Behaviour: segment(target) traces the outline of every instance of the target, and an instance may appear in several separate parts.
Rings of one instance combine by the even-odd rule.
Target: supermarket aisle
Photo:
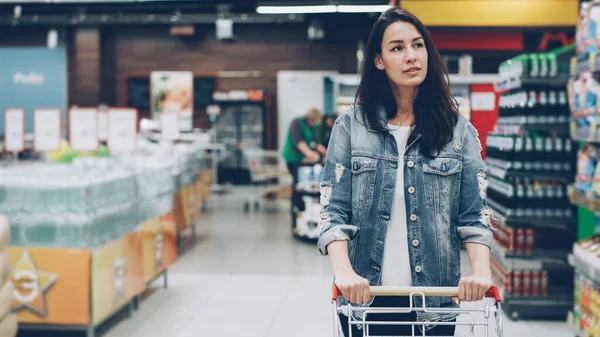
[[[241,210],[240,194],[230,194],[223,196],[214,196],[208,213],[204,213],[199,230],[199,239],[195,248],[187,252],[170,271],[168,290],[162,289],[160,280],[155,283],[156,289],[142,301],[140,309],[133,317],[123,320],[101,335],[105,337],[145,337],[150,336],[195,337],[199,336],[226,337],[242,336],[249,337],[330,337],[332,324],[329,301],[331,280],[327,258],[320,257],[313,245],[300,243],[290,237],[290,229],[285,202],[280,205],[281,212],[262,212],[246,216]],[[541,322],[537,323],[506,321],[505,326],[505,336],[560,337],[572,336],[565,324]]]

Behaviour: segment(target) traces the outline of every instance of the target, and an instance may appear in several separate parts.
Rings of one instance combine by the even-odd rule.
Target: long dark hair
[[[385,109],[388,119],[394,118],[397,113],[397,105],[385,72],[377,69],[375,65],[375,56],[382,53],[381,43],[385,30],[392,24],[399,21],[407,22],[415,26],[423,38],[428,55],[428,69],[426,77],[419,87],[418,94],[414,102],[414,127],[412,135],[423,134],[420,143],[420,150],[423,155],[431,158],[436,156],[442,148],[452,140],[454,127],[458,120],[458,105],[449,88],[448,72],[445,62],[435,47],[428,31],[420,20],[409,12],[398,7],[392,7],[383,13],[374,25],[370,33],[366,47],[366,53],[362,67],[361,80],[356,95],[355,104],[361,106],[364,119],[369,129],[378,132],[388,132],[386,121],[382,121],[378,113],[380,107]]]

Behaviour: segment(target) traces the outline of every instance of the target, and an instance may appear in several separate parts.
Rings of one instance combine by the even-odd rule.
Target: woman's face
[[[381,47],[382,51],[381,55],[376,55],[375,60],[376,67],[385,71],[390,81],[398,86],[415,87],[421,84],[425,79],[427,74],[428,58],[427,50],[422,36],[413,24],[399,21],[388,26],[383,35]]]

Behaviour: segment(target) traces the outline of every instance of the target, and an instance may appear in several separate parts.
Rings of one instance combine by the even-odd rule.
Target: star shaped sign
[[[12,279],[14,287],[14,293],[13,310],[16,311],[26,308],[40,316],[46,316],[45,294],[56,281],[58,278],[58,274],[41,271],[37,269],[28,251],[24,250],[16,265],[12,274]]]

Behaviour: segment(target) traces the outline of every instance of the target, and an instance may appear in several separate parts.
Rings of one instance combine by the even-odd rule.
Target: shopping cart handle
[[[414,293],[421,293],[427,296],[439,296],[454,297],[458,296],[458,287],[404,287],[382,286],[371,286],[371,296],[409,296]],[[498,288],[496,286],[492,286],[487,292],[485,297],[490,298],[494,298],[496,304],[502,301]],[[339,296],[343,296],[338,287],[334,283],[332,301],[336,301]]]

